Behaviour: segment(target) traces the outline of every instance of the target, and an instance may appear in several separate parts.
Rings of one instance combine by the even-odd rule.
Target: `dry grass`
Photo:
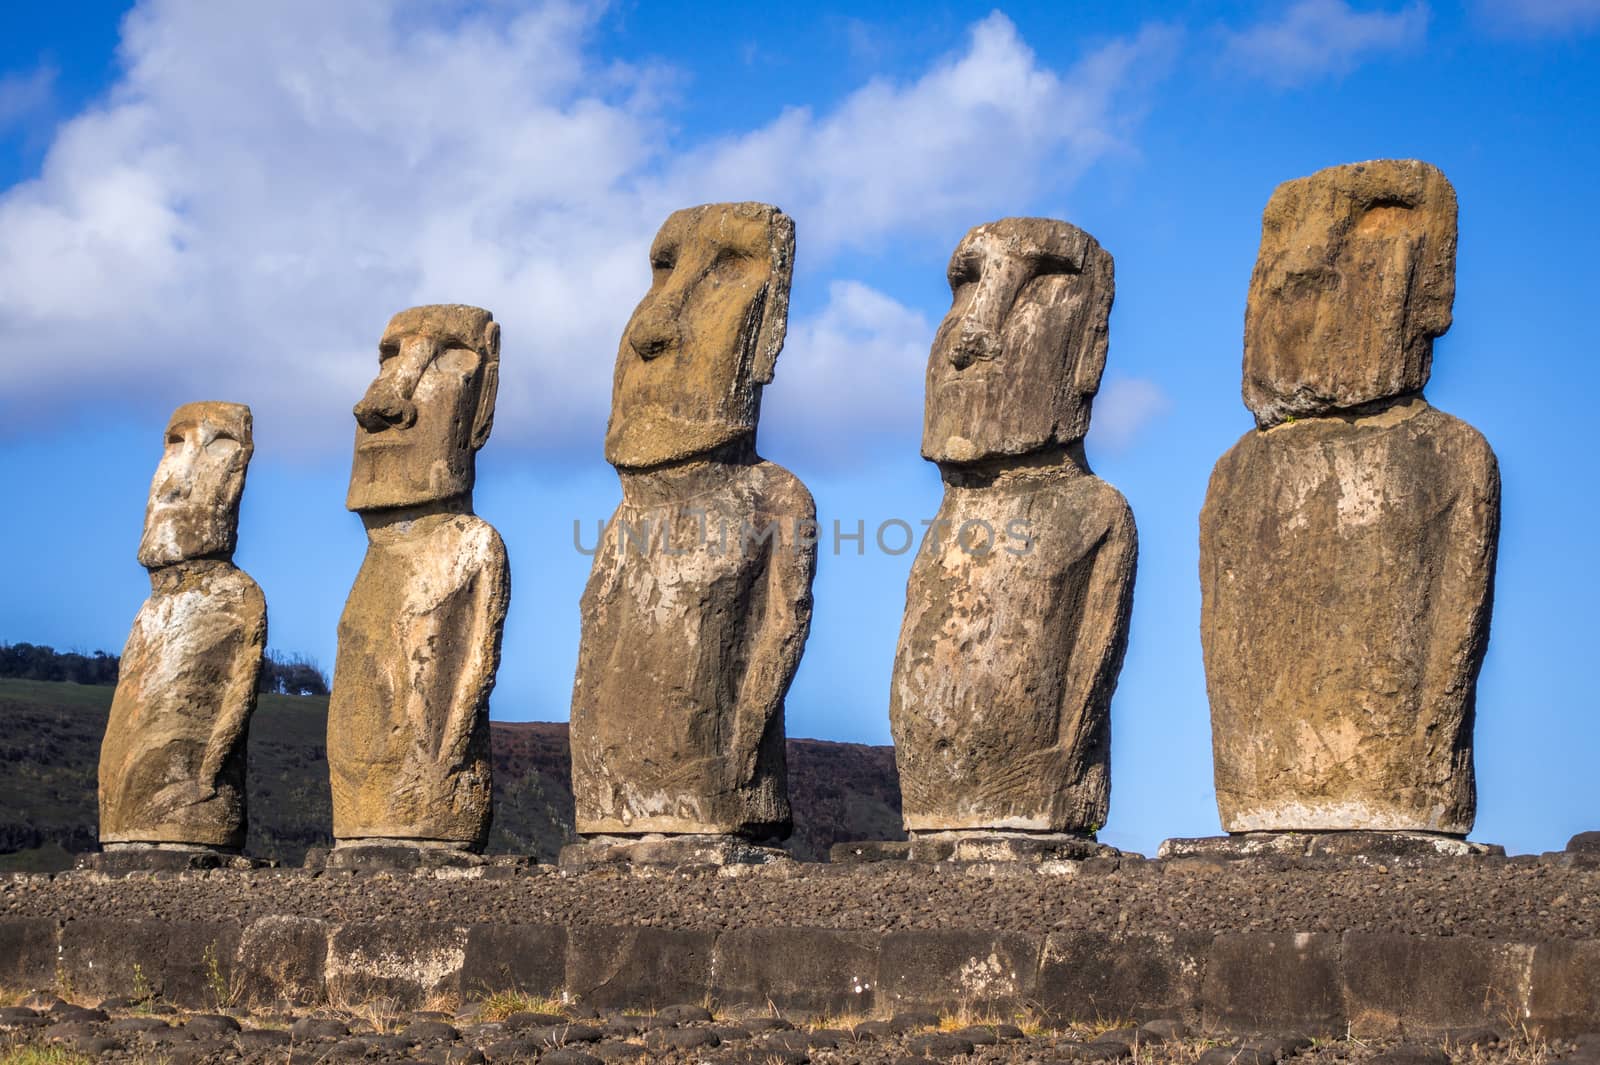
[[[54,1046],[28,1045],[0,1050],[0,1065],[93,1065],[94,1058]]]
[[[565,1005],[560,999],[546,996],[531,996],[517,991],[499,991],[491,994],[483,999],[479,1016],[485,1021],[502,1021],[517,1012],[528,1012],[558,1015],[565,1013]]]

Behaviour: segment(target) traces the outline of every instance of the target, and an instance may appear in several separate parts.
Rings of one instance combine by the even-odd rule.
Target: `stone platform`
[[[608,865],[635,865],[665,867],[756,865],[793,861],[792,857],[779,846],[763,844],[727,835],[648,835],[637,837],[596,836],[562,848],[558,860],[561,868],[576,869]]]
[[[439,995],[467,1002],[509,989],[604,1008],[640,1010],[686,1002],[868,1015],[920,1010],[1032,1010],[1061,1019],[1181,1017],[1200,1031],[1406,1032],[1500,1023],[1507,1017],[1551,1036],[1600,1028],[1600,871],[1575,852],[1536,857],[1481,856],[1425,863],[1271,857],[1254,863],[1123,858],[1041,862],[896,862],[830,866],[792,862],[675,869],[634,864],[572,869],[500,865],[404,872],[272,870],[143,873],[117,877],[91,872],[0,876],[0,986],[18,989],[70,986],[81,996],[127,996],[139,981],[169,1002],[202,1005],[222,981],[245,1002],[311,1004],[381,998],[413,1009]]]
[[[1220,860],[1238,860],[1271,857],[1304,858],[1341,858],[1371,861],[1398,859],[1426,860],[1506,855],[1504,848],[1498,845],[1480,843],[1449,835],[1421,832],[1322,831],[1318,832],[1255,832],[1209,837],[1167,839],[1161,845],[1157,855],[1162,858],[1206,858]]]

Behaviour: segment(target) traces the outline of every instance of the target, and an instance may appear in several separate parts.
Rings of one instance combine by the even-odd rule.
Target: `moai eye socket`
[[[947,271],[947,279],[953,293],[966,285],[975,283],[980,280],[982,273],[982,260],[975,256],[962,256],[952,260]]]

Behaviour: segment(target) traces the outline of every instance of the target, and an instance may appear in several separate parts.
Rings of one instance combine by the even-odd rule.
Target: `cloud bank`
[[[1299,0],[1276,17],[1243,30],[1226,32],[1222,64],[1286,87],[1306,84],[1324,77],[1346,73],[1373,55],[1406,50],[1422,41],[1430,15],[1427,5],[1420,0],[1396,11],[1356,11],[1344,0]]]
[[[375,341],[390,313],[420,302],[467,302],[489,307],[504,326],[503,377],[495,447],[592,450],[603,426],[618,335],[649,280],[644,256],[655,227],[675,207],[721,199],[770,199],[798,219],[802,285],[826,286],[829,301],[811,318],[796,318],[770,402],[805,410],[816,432],[845,438],[918,411],[929,323],[863,282],[832,276],[836,256],[1016,209],[1036,196],[1056,196],[1129,134],[1136,69],[1166,53],[1170,40],[1160,28],[1106,44],[1066,71],[1044,67],[1002,14],[975,23],[950,54],[910,78],[875,78],[827,109],[789,108],[757,128],[668,153],[673,117],[658,88],[664,72],[610,63],[593,52],[596,8],[554,1],[526,11],[368,0],[237,6],[146,0],[124,20],[120,78],[100,102],[59,126],[38,177],[0,192],[0,341],[15,356],[0,362],[0,423],[13,433],[60,418],[218,398],[251,403],[263,450],[318,452],[347,445],[350,407],[375,369]]]

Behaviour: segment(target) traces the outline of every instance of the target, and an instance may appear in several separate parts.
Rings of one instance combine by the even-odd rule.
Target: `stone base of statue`
[[[1345,831],[1253,832],[1211,837],[1168,839],[1161,844],[1158,853],[1159,859],[1200,858],[1225,861],[1264,858],[1411,859],[1423,860],[1505,855],[1504,846],[1467,841],[1460,836],[1414,831]]]
[[[406,872],[428,869],[474,869],[489,865],[489,859],[458,843],[433,840],[363,839],[337,841],[331,851],[318,848],[308,852],[305,864],[306,868],[358,872]]]
[[[1115,858],[1122,853],[1115,848],[1099,842],[1090,834],[979,830],[914,832],[908,841],[858,841],[835,844],[829,851],[831,863],[854,864],[893,861],[941,862],[1028,862],[1079,861],[1094,858]]]
[[[245,870],[264,867],[268,862],[246,857],[236,850],[196,844],[164,843],[106,843],[100,852],[81,855],[75,861],[74,868],[111,875],[147,872],[182,872],[202,870],[233,869]]]
[[[580,869],[606,865],[636,865],[669,867],[707,865],[717,866],[758,865],[792,862],[793,858],[788,852],[770,842],[758,842],[734,835],[708,834],[669,835],[665,834],[647,834],[639,836],[589,836],[581,842],[564,846],[559,855],[559,866],[568,869]]]

